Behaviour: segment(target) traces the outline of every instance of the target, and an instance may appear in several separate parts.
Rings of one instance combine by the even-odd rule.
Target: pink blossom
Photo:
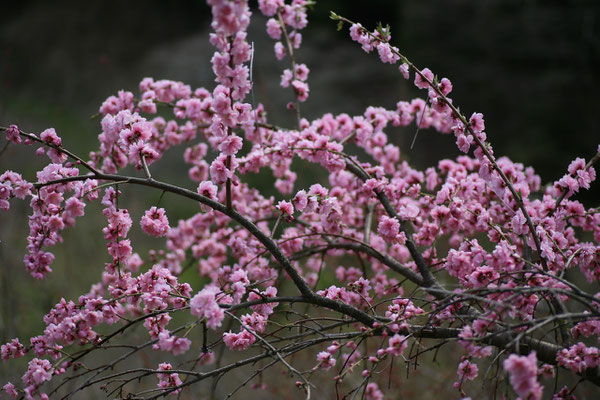
[[[217,199],[217,196],[218,188],[215,184],[210,181],[202,181],[199,185],[197,190],[198,194],[199,194],[208,198],[214,201],[218,200]]]
[[[299,190],[292,201],[295,206],[300,212],[304,211],[308,204],[308,196],[305,190]]]
[[[283,0],[259,0],[258,2],[260,11],[266,16],[272,16],[276,13],[278,8],[283,6],[284,3]]]
[[[24,356],[27,349],[20,342],[17,337],[10,342],[2,345],[0,349],[1,359],[6,360],[10,358],[16,358]]]
[[[229,156],[234,155],[242,148],[243,142],[242,138],[238,136],[234,135],[228,135],[222,140],[218,147],[219,150],[224,154]]]
[[[419,208],[415,205],[410,203],[405,206],[402,206],[399,211],[398,215],[404,220],[413,220],[417,217],[419,213]]]
[[[398,243],[402,244],[406,241],[406,237],[404,232],[400,232],[400,222],[395,218],[391,218],[385,215],[380,218],[380,221],[378,227],[378,233],[387,241],[391,243]]]
[[[260,292],[260,295],[254,291],[250,291],[248,297],[248,301],[250,301],[268,298],[274,298],[277,294],[277,288],[273,287],[274,286],[270,286],[264,291]],[[267,303],[251,306],[252,310],[264,315],[267,316],[273,313],[273,309],[276,307],[277,303]]]
[[[75,197],[70,197],[65,203],[65,210],[69,217],[74,218],[74,217],[83,216],[84,214],[85,203],[79,199]]]
[[[50,128],[45,130],[40,134],[40,138],[45,142],[53,146],[58,147],[62,147],[62,141],[60,137],[55,132],[54,128]],[[59,150],[52,148],[46,149],[46,153],[53,162],[57,164],[63,163],[67,159],[67,155]],[[37,150],[40,151],[40,155],[45,151],[41,148]]]
[[[282,74],[281,79],[280,86],[286,88],[290,86],[291,82],[293,79],[293,75],[291,70],[289,69],[285,69]]]
[[[600,350],[595,347],[587,347],[583,342],[579,342],[567,349],[562,349],[557,355],[558,364],[579,373],[581,373],[587,369],[597,367],[600,363]]]
[[[44,130],[40,135],[40,137],[43,141],[47,143],[55,146],[60,147],[62,144],[61,138],[57,135],[55,130],[53,129],[55,128],[51,128]]]
[[[52,368],[51,364],[48,360],[35,358],[29,362],[27,371],[22,377],[23,382],[27,385],[37,386],[41,385],[45,381],[51,380],[54,369]]]
[[[402,63],[398,68],[402,75],[404,79],[408,80],[410,77],[409,72],[409,68],[408,64],[404,63]]]
[[[166,213],[164,209],[153,206],[148,210],[145,213],[140,222],[143,231],[147,234],[152,236],[161,237],[166,235],[169,229],[169,222],[167,218]]]
[[[227,347],[231,350],[236,350],[240,351],[245,350],[252,344],[254,343],[256,339],[254,335],[247,330],[243,329],[240,333],[236,334],[230,331],[223,334],[223,340]]]
[[[483,117],[483,114],[479,113],[473,113],[469,120],[469,123],[474,132],[478,133],[484,131],[485,129],[485,125]]]
[[[538,400],[541,399],[543,387],[539,383],[537,380],[537,373],[538,371],[536,354],[534,350],[527,356],[519,356],[512,354],[504,360],[503,365],[504,369],[510,374],[510,381],[512,386],[515,391],[521,398],[526,399]]]
[[[322,351],[317,354],[318,368],[326,370],[328,370],[334,366],[336,365],[336,360],[329,351]]]
[[[426,68],[421,71],[421,74],[416,73],[414,82],[415,86],[421,89],[425,89],[429,87],[429,83],[425,80],[422,77],[422,76],[431,82],[433,82],[434,76],[432,72],[429,68]]]
[[[12,383],[9,382],[3,386],[3,389],[10,398],[15,399],[18,397],[18,393],[15,387]]]
[[[406,348],[407,344],[406,337],[402,335],[396,334],[388,340],[388,346],[386,350],[387,353],[394,356],[401,356]]]
[[[467,379],[469,380],[473,380],[477,377],[478,373],[478,366],[466,358],[459,363],[457,373],[461,380]]]
[[[354,24],[352,25],[351,25],[349,30],[352,40],[357,41],[358,41],[362,33],[362,26],[359,24]]]
[[[296,78],[302,81],[306,81],[308,77],[309,71],[308,67],[304,64],[297,64],[295,67],[295,74]]]
[[[211,163],[210,170],[211,180],[217,184],[220,185],[224,184],[227,180],[233,178],[233,173],[226,165],[226,160],[222,157],[218,157]]]
[[[449,97],[454,87],[448,78],[437,79],[427,67],[414,77],[414,85],[427,91],[427,98],[399,101],[394,107],[370,106],[357,115],[325,113],[311,120],[302,116],[291,126],[273,126],[263,105],[243,101],[252,88],[250,73],[252,50],[246,30],[251,15],[247,0],[208,0],[213,16],[211,43],[215,48],[211,61],[216,83],[213,89],[193,88],[180,82],[144,78],[138,94],[122,91],[104,101],[98,147],[83,158],[92,168],[66,156],[57,132],[48,128],[38,137],[18,132],[16,125],[4,130],[9,142],[42,143],[36,154],[49,156],[52,162],[36,174],[36,187],[11,170],[0,175],[0,209],[8,209],[17,198],[27,199],[30,209],[24,266],[37,279],[49,274],[54,257],[50,249],[68,238],[62,234],[102,191],[101,210],[107,221],[102,233],[109,257],[102,271],[101,280],[74,301],[61,300],[44,316],[42,332],[25,347],[16,338],[1,346],[1,358],[10,362],[31,350],[35,355],[23,377],[23,389],[7,383],[3,389],[11,396],[47,398],[38,387],[56,375],[73,372],[81,366],[61,360],[68,345],[99,350],[107,335],[141,318],[155,349],[183,355],[194,344],[195,353],[188,358],[198,365],[214,362],[214,354],[202,343],[255,353],[269,341],[289,356],[305,340],[324,340],[313,370],[343,367],[336,381],[358,378],[355,395],[378,400],[384,396],[374,380],[381,382],[390,361],[408,349],[406,333],[427,334],[429,329],[455,330],[460,347],[456,386],[464,397],[463,385],[479,376],[475,359],[489,357],[493,347],[481,345],[487,337],[509,338],[520,335],[534,348],[544,345],[543,332],[530,334],[536,318],[552,317],[543,300],[553,292],[569,311],[578,311],[576,321],[563,320],[577,342],[556,353],[557,366],[585,376],[600,364],[600,348],[585,344],[600,332],[593,292],[573,299],[589,300],[588,308],[573,301],[571,279],[581,273],[593,284],[600,278],[600,214],[571,197],[596,179],[596,171],[581,157],[570,163],[567,174],[552,185],[543,185],[533,169],[495,155],[491,145],[471,146],[486,141],[484,115],[475,112],[467,121]],[[204,204],[170,228],[165,209],[152,206],[139,221],[145,234],[166,237],[162,247],[148,251],[145,268],[128,235],[133,222],[113,178],[129,165],[142,169],[179,144],[191,179],[204,202],[225,202],[224,184],[229,183],[233,208],[214,210]],[[467,155],[440,161],[423,171],[408,163],[390,132],[409,125],[455,135],[457,147]],[[258,7],[266,16],[267,32],[274,40],[277,59],[301,45],[309,0],[259,0]],[[547,375],[553,367],[538,367],[535,352],[526,357],[511,355],[503,362],[513,388],[522,399],[539,399],[543,393],[537,377]],[[367,53],[375,50],[382,63],[400,62],[399,72],[409,80],[410,66],[389,43],[389,30],[380,28],[372,32],[352,23],[349,34]],[[224,325],[227,310],[238,315],[239,331],[220,332],[223,343],[200,332],[168,329],[177,311],[189,307],[194,324],[217,330]],[[281,86],[292,87],[297,102],[308,99],[308,67],[301,62],[297,51],[292,67],[282,68]],[[178,394],[183,384],[171,363],[160,363],[156,371],[159,395]],[[309,321],[341,312],[348,322],[374,320],[372,324],[357,323],[318,336],[319,326],[335,326],[336,321]],[[313,166],[327,171],[321,182],[293,195],[295,182],[308,186]],[[271,233],[273,213],[290,222],[298,210],[301,218]],[[262,191],[254,184],[264,176],[273,176],[275,193]],[[311,299],[328,303],[329,310],[319,314],[317,303],[305,309],[298,301]],[[422,277],[422,259],[434,276],[432,283]],[[184,280],[197,269],[196,292]],[[430,282],[438,290],[413,291]],[[143,184],[166,188],[161,183],[148,178]],[[295,115],[297,104],[291,100],[286,107]],[[288,303],[278,314],[272,315],[280,302]],[[305,297],[286,287],[295,283]],[[349,376],[355,366],[363,378]],[[568,390],[561,390],[556,397],[568,397]],[[276,297],[283,281],[284,297]],[[287,335],[295,343],[280,342]]]
[[[273,39],[278,40],[281,38],[282,30],[281,32],[281,27],[279,23],[276,19],[272,18],[270,18],[267,22],[266,26],[268,35]]]
[[[294,208],[291,202],[283,201],[283,200],[278,203],[276,207],[282,214],[284,216],[289,219],[293,219]]]
[[[259,313],[254,312],[251,314],[246,314],[241,317],[241,319],[245,327],[250,329],[256,332],[264,332],[266,325],[267,317]]]
[[[399,221],[395,218],[391,218],[384,215],[380,219],[378,229],[378,233],[385,237],[393,237],[398,234],[400,227]]]
[[[21,139],[19,129],[15,124],[9,126],[9,128],[5,130],[6,138],[10,141],[16,144],[17,144],[21,143]]]
[[[457,143],[456,141],[457,146],[462,152],[467,153],[468,153],[470,147],[474,140],[472,135],[459,134],[457,137]]]
[[[178,373],[160,373],[156,375],[159,381],[157,386],[162,389],[175,388],[183,383],[179,377]],[[158,369],[160,371],[168,371],[172,370],[171,364],[167,363],[160,363]],[[175,389],[168,394],[175,395],[179,393],[182,389]]]
[[[378,49],[379,56],[382,62],[387,63],[393,64],[399,60],[399,56],[392,52],[392,48],[388,43],[380,42],[380,43],[376,45],[377,51]]]
[[[372,382],[367,384],[365,391],[365,399],[370,400],[383,400],[384,398],[383,392],[379,389],[378,385],[374,382]]]
[[[158,347],[160,350],[169,352],[174,355],[178,355],[183,354],[188,351],[191,344],[190,340],[186,338],[181,338],[170,334],[169,331],[166,330],[158,334]]]
[[[442,78],[438,87],[442,93],[442,94],[446,96],[452,91],[453,87],[453,86],[450,80],[446,78]]]
[[[220,307],[216,300],[216,294],[218,293],[218,289],[212,286],[210,286],[203,289],[190,300],[190,313],[200,318],[205,318],[209,327],[215,329],[220,327],[225,315],[224,312]]]
[[[282,60],[285,56],[286,52],[284,45],[280,42],[276,42],[274,46],[274,49],[276,57],[278,60]]]
[[[308,97],[309,88],[307,83],[304,82],[299,80],[295,80],[291,83],[293,87],[299,101],[302,102],[306,101]]]

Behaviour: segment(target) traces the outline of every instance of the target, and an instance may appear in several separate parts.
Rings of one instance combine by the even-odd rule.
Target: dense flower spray
[[[253,51],[246,34],[252,13],[246,0],[208,0],[213,15],[210,43],[216,48],[211,60],[216,87],[193,89],[182,82],[144,78],[137,94],[121,91],[101,104],[99,146],[85,158],[70,152],[54,128],[32,135],[13,125],[1,128],[10,145],[34,145],[50,160],[31,181],[10,170],[0,175],[0,209],[8,211],[14,198],[29,200],[31,211],[24,266],[38,280],[52,272],[52,247],[61,244],[63,230],[73,228],[90,203],[100,202],[106,225],[102,230],[108,254],[99,282],[76,300],[60,299],[44,318],[44,332],[24,342],[15,338],[0,347],[3,361],[32,356],[20,383],[5,383],[2,391],[10,398],[46,398],[51,382],[74,381],[74,385],[54,387],[73,394],[91,386],[116,387],[122,397],[140,398],[178,394],[210,378],[265,360],[264,369],[250,372],[234,393],[255,378],[262,383],[262,370],[280,364],[307,398],[314,394],[314,375],[330,374],[336,390],[370,399],[384,399],[389,385],[381,378],[398,362],[416,366],[422,353],[458,342],[456,394],[467,397],[472,379],[488,379],[483,366],[500,359],[506,374],[498,374],[521,399],[541,399],[544,378],[557,368],[565,369],[598,386],[599,349],[583,338],[599,337],[600,213],[576,200],[575,195],[596,181],[595,163],[600,157],[576,158],[556,182],[544,185],[533,169],[496,155],[486,136],[483,114],[463,115],[449,96],[454,85],[427,68],[417,68],[392,43],[389,28],[371,30],[335,14],[331,15],[365,51],[398,68],[398,76],[423,91],[425,97],[399,102],[391,109],[371,105],[361,115],[327,114],[310,121],[302,116],[300,104],[309,98],[309,68],[295,57],[307,22],[308,0],[258,0],[258,10],[267,17],[266,34],[274,40],[275,59],[288,63],[281,69],[280,86],[292,89],[296,102],[281,106],[292,110],[298,123],[290,129],[269,124],[264,105],[245,102],[253,87],[249,69]],[[387,134],[391,129],[412,125],[454,135],[462,157],[442,160],[423,171],[411,167]],[[154,204],[141,215],[132,215],[118,199],[131,184],[177,195],[199,204],[198,212],[177,221],[168,219],[169,204]],[[181,187],[157,180],[151,173],[169,148],[184,146],[183,161],[189,165],[189,186]],[[320,165],[328,178],[299,189],[292,161]],[[134,228],[164,240],[164,248],[142,255],[135,252],[129,234]],[[244,175],[271,170],[279,196],[266,197],[246,182]],[[97,368],[82,368],[93,353],[108,348],[124,350],[114,362]],[[154,351],[165,359],[156,367],[132,367],[137,351]],[[294,364],[296,353],[310,353],[308,371]],[[572,397],[575,383],[556,392],[556,398]],[[188,283],[190,269],[196,269],[194,288]],[[122,173],[129,165],[139,172],[130,176]],[[159,110],[163,108],[173,113],[168,121]],[[122,335],[140,326],[135,335]]]

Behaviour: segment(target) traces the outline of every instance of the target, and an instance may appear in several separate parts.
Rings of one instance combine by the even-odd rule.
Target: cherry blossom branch
[[[565,189],[563,189],[561,194],[560,195],[556,200],[554,208],[550,211],[548,215],[552,216],[560,206],[561,203],[569,193],[569,190]],[[597,162],[600,160],[600,151],[598,151],[588,162],[585,166],[584,171],[586,171],[590,168]]]
[[[473,137],[476,144],[481,150],[492,166],[497,172],[511,193],[517,203],[518,207],[522,212],[534,241],[541,261],[545,269],[548,269],[547,264],[545,259],[542,255],[541,244],[540,240],[536,232],[535,227],[521,197],[516,191],[513,185],[498,165],[486,146],[474,131],[470,123],[467,119],[432,80],[431,80],[406,57],[396,49],[390,46],[392,53],[399,57],[403,63],[407,64],[409,68],[423,80],[448,106],[452,111],[453,115],[459,119],[465,128]],[[331,12],[331,19],[345,22],[351,25],[356,24],[348,19]],[[363,27],[364,32],[368,34],[373,39],[382,42],[387,43],[387,41],[374,35]]]
[[[293,45],[289,36],[286,25],[281,14],[281,10],[277,10],[277,15],[281,28],[287,47],[291,62],[292,81],[296,80],[296,63]],[[300,102],[297,97],[297,95],[295,92],[296,100],[294,104],[297,121],[298,129],[301,129],[301,119]]]
[[[99,171],[87,162],[75,154],[66,149],[61,146],[57,146],[51,143],[49,143],[41,139],[34,134],[29,133],[19,130],[19,135],[31,141],[37,142],[43,145],[53,149],[60,153],[63,153],[72,159],[76,161],[77,164],[80,164],[93,173],[99,173]],[[6,131],[10,128],[0,126],[0,131]]]
[[[311,396],[311,387],[316,387],[304,376],[305,375],[289,364],[279,352],[279,351],[260,335],[256,332],[244,324],[243,321],[234,315],[228,312],[226,312],[229,316],[233,318],[240,323],[243,328],[247,330],[257,339],[261,342],[268,348],[270,353],[272,353],[291,373],[296,375],[304,381],[304,387],[306,391],[306,400],[310,400]]]
[[[373,191],[383,206],[388,215],[393,218],[397,218],[400,223],[400,230],[406,234],[406,246],[415,262],[420,273],[423,278],[423,286],[428,287],[433,287],[438,286],[435,278],[429,269],[424,258],[417,248],[406,229],[405,222],[398,214],[386,194],[382,191]],[[353,163],[346,162],[346,168],[355,175],[364,181],[366,181],[371,178],[364,170],[357,168]]]
[[[206,205],[216,211],[223,213],[242,226],[263,244],[280,264],[304,297],[321,306],[329,308],[347,315],[371,327],[375,321],[368,315],[347,304],[320,296],[314,293],[303,278],[297,272],[288,259],[274,241],[254,224],[236,211],[218,202],[184,188],[160,181],[113,174],[97,173],[92,175],[76,176],[35,184],[35,188],[54,184],[92,179],[112,181],[123,181],[129,184],[141,185],[158,189],[188,198]]]

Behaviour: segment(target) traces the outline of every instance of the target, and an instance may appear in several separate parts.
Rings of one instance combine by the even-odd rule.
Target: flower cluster
[[[537,374],[538,370],[536,353],[532,352],[527,356],[518,356],[513,354],[503,361],[503,367],[510,375],[510,383],[517,394],[523,399],[539,400],[542,396],[543,387],[539,383],[537,380]]]
[[[269,124],[264,106],[244,102],[252,89],[250,70],[252,51],[246,31],[252,14],[246,0],[209,0],[213,18],[210,42],[216,49],[211,60],[216,87],[195,89],[173,80],[142,79],[138,94],[122,90],[102,103],[99,147],[85,159],[71,153],[53,128],[29,135],[14,125],[2,129],[11,145],[37,143],[50,160],[31,183],[13,170],[0,174],[0,209],[8,211],[14,198],[29,199],[31,209],[25,267],[38,280],[50,273],[54,255],[48,249],[62,241],[62,232],[84,214],[88,203],[99,201],[107,225],[101,230],[109,254],[98,283],[76,300],[60,299],[44,318],[44,331],[23,344],[16,338],[0,347],[4,362],[33,353],[20,387],[8,382],[2,389],[9,397],[45,397],[40,387],[66,373],[84,375],[82,388],[97,383],[133,382],[155,374],[159,393],[177,394],[193,383],[267,358],[297,376],[299,389],[310,390],[310,377],[335,368],[335,386],[368,399],[383,399],[381,371],[402,362],[413,363],[422,351],[421,339],[439,340],[431,349],[443,347],[447,341],[458,340],[456,387],[465,398],[470,381],[481,378],[476,360],[490,358],[494,346],[504,351],[515,348],[514,339],[528,345],[529,356],[506,353],[503,365],[515,393],[523,399],[540,399],[544,390],[537,377],[554,373],[554,364],[599,384],[588,370],[599,367],[599,350],[580,341],[599,335],[599,293],[588,292],[596,286],[578,287],[581,276],[594,285],[600,278],[600,212],[576,200],[576,193],[589,188],[597,176],[593,166],[600,156],[575,159],[558,181],[544,186],[532,168],[495,155],[485,132],[485,117],[479,112],[465,117],[449,96],[454,87],[448,78],[439,79],[429,68],[418,69],[392,45],[390,29],[381,27],[373,31],[333,14],[339,22],[349,24],[350,37],[385,63],[398,65],[399,75],[427,94],[422,98],[398,101],[391,109],[372,105],[356,115],[326,113],[312,121],[302,117],[298,103],[308,100],[308,66],[296,62],[294,51],[300,46],[309,0],[260,0],[257,7],[267,18],[267,34],[275,40],[275,57],[291,61],[281,76],[281,86],[294,89],[297,126],[290,129]],[[409,125],[455,135],[457,147],[465,154],[453,159],[444,159],[420,171],[404,159],[390,132]],[[131,183],[178,195],[200,205],[192,214],[176,221],[168,206],[148,205],[137,227],[120,192]],[[162,357],[187,357],[183,363],[161,362],[157,368],[113,372],[129,354],[124,353],[106,368],[83,368],[80,359],[100,349],[136,352],[145,348],[159,351]],[[170,148],[181,145],[191,190],[154,179],[150,171]],[[136,229],[162,240],[165,245],[142,256],[134,252],[130,232]],[[266,172],[275,178],[273,195],[266,196],[248,183],[247,175]],[[311,164],[324,170],[328,179],[297,187],[298,171]],[[300,351],[312,352],[310,372],[291,366]],[[148,332],[144,344],[130,343],[140,336],[124,334],[138,325]],[[221,349],[237,352],[219,360],[218,370],[210,366]],[[555,398],[567,398],[576,386],[556,392]],[[126,175],[128,165],[138,169],[133,176]],[[559,335],[547,335],[547,329],[556,329]]]
[[[305,64],[297,64],[294,53],[300,46],[302,41],[302,35],[299,31],[307,26],[307,7],[310,1],[304,0],[294,0],[289,4],[285,4],[284,0],[259,0],[259,6],[260,10],[266,17],[270,17],[267,21],[266,26],[266,30],[269,36],[276,41],[274,48],[275,54],[278,60],[283,60],[288,54],[291,62],[291,68],[285,69],[281,76],[281,81],[280,85],[285,88],[292,87],[296,97],[299,102],[303,102],[307,100],[309,91],[309,87],[307,81],[309,70]],[[294,107],[292,104],[287,104],[289,108]]]

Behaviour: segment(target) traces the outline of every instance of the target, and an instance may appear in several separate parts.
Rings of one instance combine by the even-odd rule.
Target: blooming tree
[[[99,147],[84,158],[70,151],[53,128],[34,135],[12,125],[2,128],[4,139],[17,145],[33,145],[50,159],[31,182],[12,170],[0,174],[0,208],[8,212],[13,198],[29,199],[31,210],[24,267],[38,280],[52,273],[53,247],[61,243],[63,230],[73,228],[90,202],[101,202],[106,225],[102,230],[109,255],[99,282],[76,300],[61,299],[44,318],[45,330],[24,342],[16,338],[1,346],[2,360],[31,356],[21,382],[5,383],[2,393],[9,398],[69,397],[95,386],[118,398],[154,398],[186,392],[190,387],[243,368],[247,376],[232,387],[230,396],[272,367],[286,370],[299,397],[316,398],[316,375],[329,376],[339,396],[385,399],[385,380],[395,364],[417,365],[419,355],[449,346],[460,350],[454,386],[457,398],[469,396],[469,380],[493,381],[521,399],[570,398],[579,379],[600,386],[600,352],[591,339],[600,335],[600,212],[573,199],[578,190],[588,189],[597,175],[592,165],[600,156],[575,159],[559,181],[543,185],[533,169],[496,155],[486,138],[484,118],[481,113],[463,114],[449,96],[453,88],[450,80],[415,66],[392,44],[389,28],[380,27],[373,31],[333,13],[331,17],[366,51],[397,67],[399,76],[412,81],[424,97],[397,103],[395,110],[372,106],[359,116],[325,114],[311,122],[302,117],[300,104],[309,98],[308,69],[296,56],[307,21],[307,0],[258,0],[260,12],[267,17],[266,32],[274,41],[275,57],[283,63],[281,86],[292,91],[295,100],[285,106],[297,117],[294,127],[280,127],[269,123],[263,106],[252,101],[252,48],[245,33],[252,16],[246,0],[207,0],[212,9],[215,87],[194,89],[180,82],[144,78],[137,95],[124,90],[102,103]],[[118,198],[129,185],[142,185],[149,191],[169,192],[199,205],[196,213],[181,221],[169,221],[166,209],[154,205],[137,220],[143,233],[164,239],[165,249],[147,258],[134,252],[128,235],[138,224],[128,210],[119,206]],[[411,125],[453,135],[463,155],[420,171],[401,159],[399,148],[389,141],[386,129]],[[150,169],[173,146],[184,146],[191,189],[155,179]],[[295,188],[294,158],[319,165],[327,174],[328,181]],[[244,180],[245,175],[271,169],[280,198],[266,197]],[[164,361],[150,367],[136,363],[136,356],[152,350]],[[544,385],[561,369],[572,375],[571,386]],[[121,351],[111,362],[94,365],[94,356],[105,348]],[[204,284],[193,288],[181,274],[194,265]],[[310,364],[292,357],[298,353],[310,355]],[[145,335],[127,335],[140,326]],[[130,165],[140,173],[122,173]]]

